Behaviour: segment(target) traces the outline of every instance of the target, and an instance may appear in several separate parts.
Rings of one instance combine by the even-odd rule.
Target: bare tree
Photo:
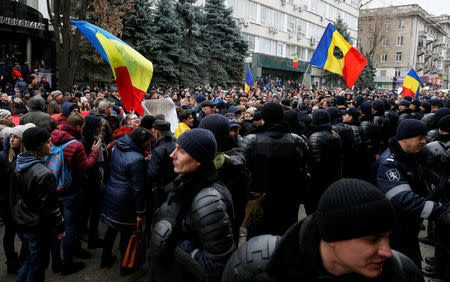
[[[372,41],[372,45],[369,44],[367,54],[371,56],[377,52],[378,48],[384,39],[386,39],[388,33],[391,28],[390,26],[390,22],[393,18],[393,14],[385,9],[368,11],[370,10],[362,10],[360,14],[366,14],[366,17],[359,17],[359,25],[362,26],[369,27],[369,29],[366,33]]]
[[[67,91],[72,87],[79,60],[80,50],[79,46],[80,38],[80,32],[76,30],[74,26],[71,22],[72,19],[85,20],[88,4],[88,0],[46,0],[47,4],[48,13],[55,32],[56,40],[56,74],[59,89]]]

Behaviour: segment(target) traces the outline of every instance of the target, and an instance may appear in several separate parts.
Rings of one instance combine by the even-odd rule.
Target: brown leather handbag
[[[136,223],[135,231],[133,233],[131,237],[124,257],[122,263],[122,268],[129,269],[135,269],[142,265],[145,261],[146,249],[146,245],[145,232],[141,229],[143,229],[142,225],[142,219],[139,218]]]

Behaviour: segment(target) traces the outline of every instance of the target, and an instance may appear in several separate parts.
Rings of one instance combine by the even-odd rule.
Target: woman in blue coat
[[[149,146],[150,136],[149,131],[143,128],[138,128],[128,135],[125,135],[118,140],[112,154],[110,165],[110,176],[104,191],[101,219],[108,227],[104,239],[101,268],[110,267],[114,263],[115,258],[112,254],[112,249],[116,236],[120,232],[120,240],[119,247],[122,258],[124,257],[128,243],[135,226],[137,218],[142,217],[146,211],[144,196],[144,181],[146,169],[146,164],[145,159],[146,153],[145,149]]]

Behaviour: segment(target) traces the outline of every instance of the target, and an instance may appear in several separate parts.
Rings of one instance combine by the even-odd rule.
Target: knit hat
[[[319,125],[323,124],[331,122],[330,121],[330,117],[329,113],[325,110],[321,109],[317,109],[319,110],[314,111],[312,118],[312,125]]]
[[[445,104],[445,107],[450,109],[450,98],[448,98]]]
[[[97,108],[100,110],[104,110],[109,107],[111,107],[111,109],[114,105],[114,103],[111,103],[106,101],[102,101],[98,104]]]
[[[400,140],[412,138],[418,136],[422,136],[426,134],[427,130],[427,128],[424,122],[420,120],[414,119],[405,119],[399,124],[396,132],[396,136],[397,140]]]
[[[359,108],[361,112],[365,115],[371,115],[372,113],[372,105],[370,103],[366,102],[365,102],[361,104]]]
[[[150,134],[148,130],[144,128],[138,127],[140,128],[136,128],[133,132],[132,131],[129,135],[132,140],[136,143],[140,145],[145,143],[146,142],[150,139]]]
[[[440,130],[450,133],[450,115],[446,115],[448,116],[441,118],[438,124]]]
[[[81,97],[80,101],[81,103],[88,102],[88,99],[85,97]]]
[[[64,94],[60,91],[58,90],[54,90],[56,91],[51,92],[52,97],[55,98],[61,95],[62,95]]]
[[[349,108],[348,108],[345,114],[347,114],[353,117],[353,118],[357,118],[361,115],[360,114],[359,110],[353,107]]]
[[[31,123],[28,123],[24,125],[20,125],[12,128],[10,132],[10,134],[12,134],[16,136],[22,140],[23,134],[27,129],[35,127],[35,124]]]
[[[11,112],[8,110],[4,109],[0,109],[0,118],[4,118],[5,119],[11,116]]]
[[[437,123],[438,123],[440,119],[448,115],[450,115],[450,109],[443,107],[435,111],[434,118],[436,122]]]
[[[335,107],[331,106],[329,107],[328,107],[326,111],[328,112],[330,117],[330,121],[333,121],[339,118],[340,117],[339,110]]]
[[[288,98],[284,98],[282,99],[281,100],[281,104],[285,106],[291,106],[291,102]]]
[[[199,103],[204,102],[202,101],[206,100],[206,97],[203,95],[198,95],[196,98],[196,102]]]
[[[406,96],[405,95],[404,100],[411,102],[412,101],[412,97],[410,96]]]
[[[414,100],[410,103],[416,106],[416,108],[419,108],[421,104],[422,103],[418,100]]]
[[[430,104],[433,106],[444,107],[444,105],[443,101],[437,98],[433,98],[429,100]]]
[[[230,128],[239,127],[240,127],[240,124],[237,118],[233,116],[229,116],[227,117],[226,117],[229,123]]]
[[[45,143],[49,140],[50,136],[50,135],[47,130],[38,127],[34,127],[34,123],[33,126],[29,128],[23,132],[22,141],[23,144],[26,150],[36,150],[37,148]]]
[[[239,112],[241,112],[243,111],[236,106],[231,106],[229,107],[227,112],[229,113],[236,114]]]
[[[253,116],[253,121],[257,121],[262,120],[262,112],[260,111],[256,111],[254,115]]]
[[[363,96],[359,95],[358,94],[355,98],[355,102],[356,102],[358,106],[362,104],[365,100]]]
[[[371,235],[375,235],[386,232],[391,231],[394,226],[395,214],[393,206],[383,193],[377,188],[371,184],[365,181],[357,179],[341,179],[331,184],[324,193],[320,200],[317,211],[315,215],[319,229],[320,237],[327,242],[332,242],[353,239]]]
[[[377,111],[377,112],[382,113],[385,111],[385,103],[381,100],[376,100],[372,102],[372,108]]]
[[[216,155],[217,149],[217,144],[213,134],[211,131],[201,128],[195,128],[181,134],[177,140],[176,143],[186,151],[189,155],[202,164],[212,163]]]
[[[275,123],[281,121],[283,118],[283,110],[280,104],[272,102],[268,102],[263,105],[262,110],[262,118],[266,124]]]
[[[145,128],[148,130],[151,129],[153,124],[156,119],[154,116],[150,115],[147,115],[142,118],[140,123],[140,127]]]
[[[426,113],[429,113],[431,110],[431,104],[429,102],[425,101],[424,100],[421,104],[421,108],[422,107],[424,108]]]
[[[345,105],[346,103],[345,97],[343,96],[337,96],[336,99],[336,105]]]
[[[402,106],[409,107],[410,103],[409,101],[403,100],[399,102],[399,106]]]
[[[230,134],[230,124],[227,118],[219,114],[212,114],[207,116],[202,119],[199,125],[199,128],[201,128],[209,130],[213,133],[216,139],[222,138],[224,136]]]

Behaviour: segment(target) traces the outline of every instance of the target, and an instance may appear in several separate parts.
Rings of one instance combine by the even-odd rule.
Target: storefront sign
[[[8,17],[0,16],[0,24],[4,24],[9,25],[22,27],[40,30],[45,31],[45,29],[46,25],[43,23],[31,21],[26,20],[22,19]]]

